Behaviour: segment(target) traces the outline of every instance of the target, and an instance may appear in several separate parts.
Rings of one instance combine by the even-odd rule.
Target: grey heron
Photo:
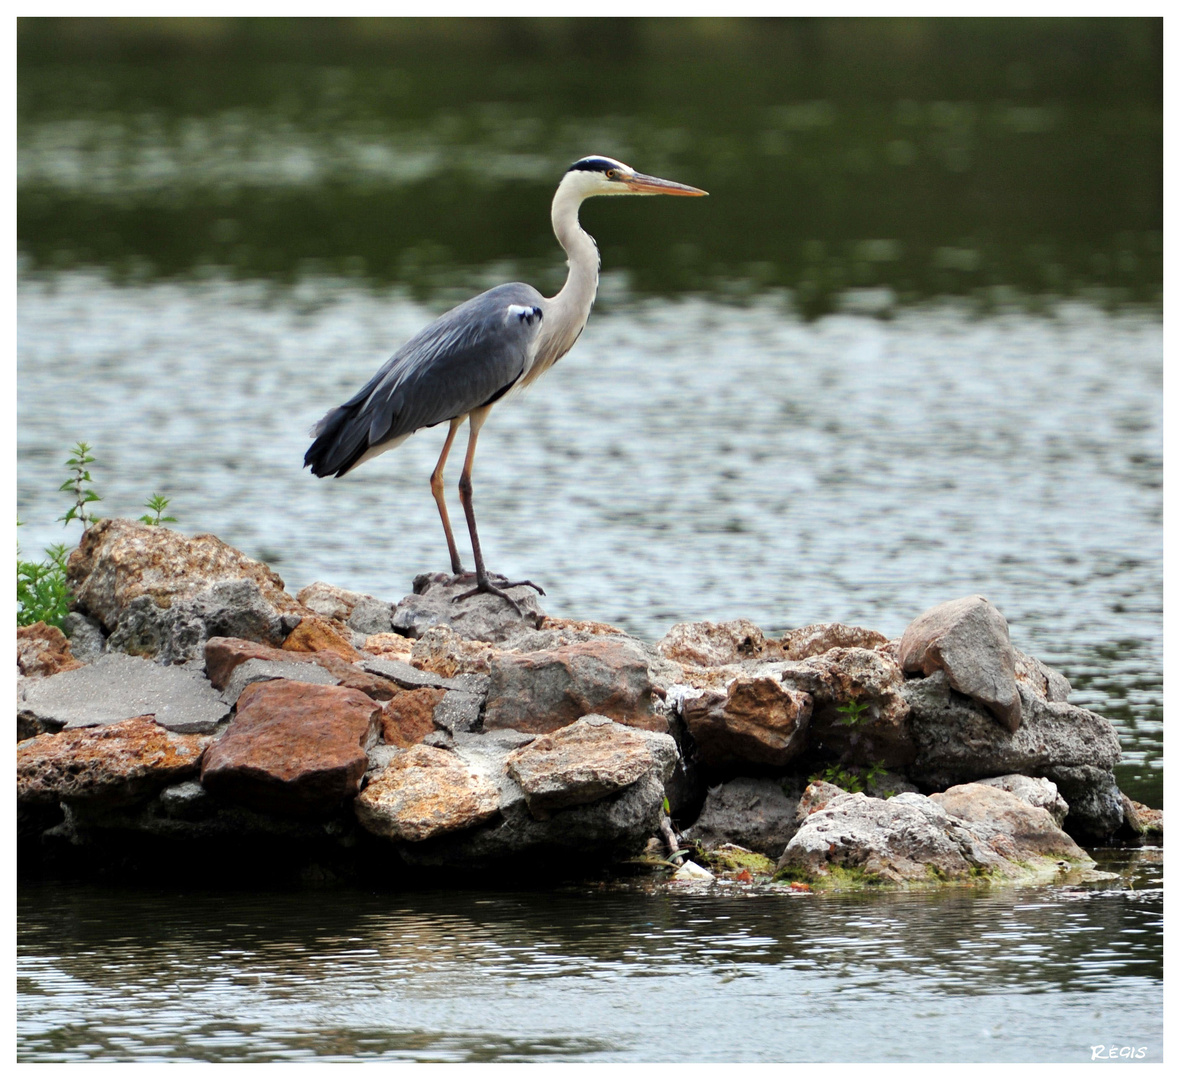
[[[525,584],[544,592],[531,582],[512,582],[486,571],[475,522],[471,476],[478,435],[494,404],[511,389],[528,386],[571,349],[586,325],[598,286],[600,259],[595,241],[578,223],[579,206],[588,197],[602,195],[706,195],[704,190],[639,173],[619,160],[592,155],[574,162],[562,177],[552,202],[551,217],[554,233],[569,259],[566,285],[551,299],[520,281],[500,285],[451,309],[404,344],[357,393],[342,405],[329,411],[310,431],[314,439],[303,460],[316,477],[340,477],[367,460],[397,446],[419,429],[448,422],[449,430],[431,478],[431,488],[442,521],[455,580],[465,577],[444,499],[443,470],[457,431],[466,418],[470,429],[465,460],[458,487],[469,530],[475,564],[475,586],[456,600],[486,591],[517,604],[503,589]]]

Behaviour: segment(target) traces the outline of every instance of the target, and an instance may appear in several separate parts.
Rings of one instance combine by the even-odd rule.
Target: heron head
[[[572,164],[567,171],[561,186],[573,186],[583,198],[595,195],[659,195],[704,196],[707,192],[698,188],[640,173],[624,163],[608,157],[596,155],[580,159]]]

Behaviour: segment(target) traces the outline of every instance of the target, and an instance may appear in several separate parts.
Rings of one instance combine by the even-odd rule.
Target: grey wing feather
[[[347,402],[326,414],[313,430],[315,440],[304,458],[316,476],[343,475],[369,450],[418,430],[461,416],[498,398],[514,385],[527,368],[541,325],[542,296],[528,284],[512,283],[494,288],[452,309],[413,337]]]

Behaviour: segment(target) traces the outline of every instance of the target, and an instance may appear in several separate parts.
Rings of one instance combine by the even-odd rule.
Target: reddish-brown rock
[[[497,816],[501,794],[496,784],[469,766],[454,753],[434,747],[419,745],[400,753],[365,789],[354,803],[357,818],[367,831],[394,839],[417,842],[473,826]]]
[[[179,735],[162,728],[146,715],[99,727],[77,729],[42,735],[17,744],[18,802],[53,803],[63,800],[83,800],[121,806],[148,797],[163,788],[196,773],[202,755],[211,740],[207,736]]]
[[[41,622],[17,628],[17,662],[19,673],[29,677],[45,677],[83,666],[82,662],[73,657],[65,634],[58,628]]]
[[[383,632],[366,637],[364,645],[364,652],[374,656],[400,659],[408,663],[411,659],[414,641],[394,632]]]
[[[653,684],[644,654],[638,645],[615,638],[602,638],[532,653],[494,652],[489,661],[491,684],[484,717],[484,727],[488,730],[509,728],[530,733],[549,733],[590,714],[602,715],[629,726],[667,732],[667,720],[652,708]]]
[[[803,749],[812,709],[812,701],[808,694],[784,685],[772,676],[743,675],[733,680],[725,691],[707,689],[684,697],[683,708],[685,721],[697,745],[701,760],[709,765],[743,762],[774,765],[784,765]]]
[[[417,689],[399,691],[384,707],[381,721],[383,740],[387,744],[404,748],[420,743],[426,735],[435,730],[433,719],[434,710],[446,694],[445,690],[426,687]]]
[[[359,690],[377,701],[389,701],[400,689],[392,681],[367,672],[344,659],[335,652],[311,652],[289,651],[242,639],[215,637],[205,643],[204,652],[207,676],[214,687],[220,690],[225,689],[235,668],[249,659],[317,664],[341,681],[340,685]]]
[[[224,735],[207,750],[200,779],[209,790],[229,800],[261,811],[303,816],[322,816],[332,813],[356,793],[367,766],[366,749],[376,741],[380,727],[381,707],[371,698],[356,689],[276,680],[250,684],[239,698],[237,715]]]
[[[283,642],[282,649],[289,652],[304,653],[331,652],[350,663],[361,660],[360,654],[336,627],[329,620],[317,615],[312,615],[304,617]]]

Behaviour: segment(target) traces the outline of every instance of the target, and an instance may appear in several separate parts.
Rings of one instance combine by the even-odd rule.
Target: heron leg
[[[453,534],[445,502],[443,474],[446,461],[452,446],[456,433],[464,418],[460,416],[451,420],[449,430],[436,466],[431,476],[431,489],[439,511],[447,542],[453,573],[457,575],[464,573]]]
[[[482,592],[490,593],[506,599],[520,615],[524,614],[515,600],[506,593],[504,589],[526,584],[544,595],[544,590],[530,581],[508,582],[502,575],[495,575],[500,585],[492,584],[491,577],[486,570],[478,537],[472,499],[472,475],[474,455],[479,432],[491,409],[491,405],[471,411],[469,419],[470,433],[464,465],[459,482],[460,499],[463,506],[470,534],[476,569],[476,587],[454,598],[456,602]]]

